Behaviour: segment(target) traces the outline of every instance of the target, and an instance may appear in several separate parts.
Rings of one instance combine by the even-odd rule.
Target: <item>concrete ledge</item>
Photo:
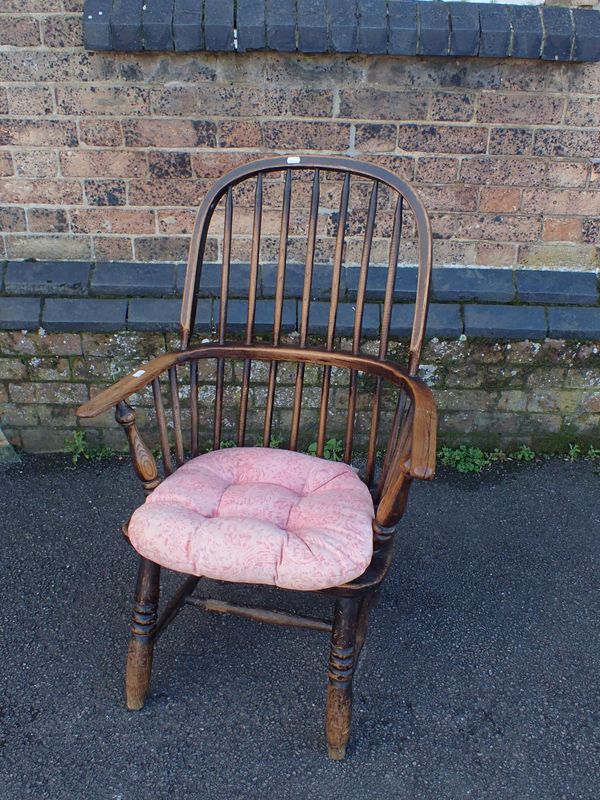
[[[42,328],[54,331],[177,331],[185,266],[171,263],[107,262],[95,264],[84,262],[16,262],[0,263],[0,329],[14,330]],[[600,338],[600,299],[597,276],[590,272],[560,272],[545,270],[450,268],[434,268],[427,336],[456,337],[463,335],[491,339]],[[396,274],[391,332],[396,338],[410,335],[417,275],[416,267],[399,266]],[[199,290],[198,328],[208,332],[218,323],[221,270],[220,264],[204,264]],[[232,264],[229,283],[228,330],[236,332],[245,330],[249,271],[249,264]],[[331,284],[331,265],[315,265],[311,294],[310,332],[319,335],[325,327]],[[368,275],[364,316],[366,337],[377,337],[387,274],[386,268],[372,267]],[[344,267],[341,278],[336,335],[351,336],[359,273],[357,266]],[[255,331],[266,333],[273,325],[276,265],[263,264],[260,272]],[[289,264],[286,272],[283,330],[295,330],[301,311],[304,265]]]
[[[545,6],[525,7],[506,4],[430,2],[395,0],[239,0],[154,0],[150,4],[139,0],[85,0],[83,15],[84,46],[90,50],[151,51],[244,51],[268,49],[281,52],[320,53],[324,52],[403,55],[507,57],[532,58],[556,61],[600,61],[600,11]]]

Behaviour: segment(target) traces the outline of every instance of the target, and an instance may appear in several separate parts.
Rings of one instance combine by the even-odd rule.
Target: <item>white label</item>
[[[137,378],[142,376],[145,374],[145,370],[141,369],[133,373],[133,377]]]
[[[287,159],[287,163],[290,164],[299,164],[301,160],[300,157],[288,157]]]

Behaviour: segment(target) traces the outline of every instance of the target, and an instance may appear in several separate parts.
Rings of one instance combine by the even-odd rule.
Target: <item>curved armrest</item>
[[[408,387],[414,403],[409,474],[415,478],[429,480],[433,478],[435,473],[436,459],[437,410],[435,400],[429,387],[420,378],[412,377]]]
[[[137,369],[100,393],[95,397],[81,405],[76,411],[76,416],[84,418],[92,418],[116,405],[120,401],[125,400],[131,395],[141,390],[167,369],[179,361],[182,353],[176,352],[169,352],[161,355],[142,365]]]
[[[142,389],[172,366],[196,359],[229,357],[283,361],[302,361],[343,367],[367,372],[405,386],[412,399],[414,408],[412,426],[410,462],[407,468],[400,464],[403,473],[415,478],[431,479],[435,471],[437,415],[435,401],[429,387],[420,379],[411,375],[394,362],[380,360],[369,356],[337,351],[327,351],[295,347],[266,345],[218,344],[213,343],[185,350],[162,354],[139,368],[79,407],[76,412],[77,416],[87,418],[96,416]]]

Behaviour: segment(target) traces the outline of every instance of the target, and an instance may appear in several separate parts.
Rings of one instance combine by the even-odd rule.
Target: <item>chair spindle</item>
[[[246,334],[245,340],[246,344],[251,344],[253,337],[260,254],[263,195],[263,181],[262,174],[258,173],[256,181],[251,251]],[[251,360],[246,358],[244,362],[240,403],[239,420],[237,446],[244,446],[247,420],[247,414],[251,367]]]
[[[190,420],[191,424],[190,435],[190,447],[192,457],[196,457],[199,453],[199,433],[198,400],[198,361],[194,359],[190,361]]]
[[[162,459],[165,475],[170,475],[173,471],[167,425],[166,417],[159,378],[155,378],[152,382],[153,396],[158,428]]]
[[[183,440],[181,422],[181,416],[178,381],[176,367],[169,368],[169,378],[171,402],[175,450],[175,456],[177,467],[182,466],[184,462],[184,455]]]
[[[317,168],[314,173],[311,198],[305,267],[299,336],[299,347],[305,347],[308,330],[309,317],[317,228],[320,193],[320,174]],[[294,394],[289,449],[296,450],[297,446],[303,389],[305,366],[305,362],[299,362],[297,366]]]
[[[276,347],[280,341],[283,308],[285,273],[286,268],[289,228],[291,200],[292,176],[291,170],[287,169],[285,176],[280,232],[278,265],[276,276],[275,305],[273,335],[273,343]],[[268,386],[263,435],[263,446],[268,447],[270,443],[277,371],[277,362],[273,361],[270,365],[269,372]]]
[[[362,251],[354,320],[352,354],[359,354],[367,282],[378,197],[378,182],[374,181],[370,196],[365,234]],[[352,454],[352,444],[355,420],[357,393],[357,370],[351,370],[349,380],[348,404],[346,426],[344,454],[344,461],[349,464]]]
[[[342,266],[344,255],[345,233],[347,217],[350,185],[350,173],[345,173],[341,195],[332,278],[331,298],[326,339],[326,350],[331,351],[333,347],[339,298],[339,292]],[[331,375],[331,366],[325,366],[323,370],[316,456],[323,457],[327,423],[327,410],[329,402]]]

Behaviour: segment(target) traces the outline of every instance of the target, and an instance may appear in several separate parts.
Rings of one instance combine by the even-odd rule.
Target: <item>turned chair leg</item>
[[[126,697],[127,707],[131,710],[138,710],[143,707],[150,682],[154,643],[154,630],[156,625],[160,583],[160,565],[141,557],[138,573],[130,633],[126,670]]]
[[[329,658],[326,719],[326,734],[329,758],[339,760],[344,758],[350,731],[352,704],[352,682],[355,665],[355,656],[357,621],[359,598],[340,597],[336,600]]]
[[[355,652],[355,667],[358,662],[364,643],[368,629],[369,616],[372,609],[377,603],[379,595],[380,587],[365,595],[360,600],[357,619],[357,626]]]

